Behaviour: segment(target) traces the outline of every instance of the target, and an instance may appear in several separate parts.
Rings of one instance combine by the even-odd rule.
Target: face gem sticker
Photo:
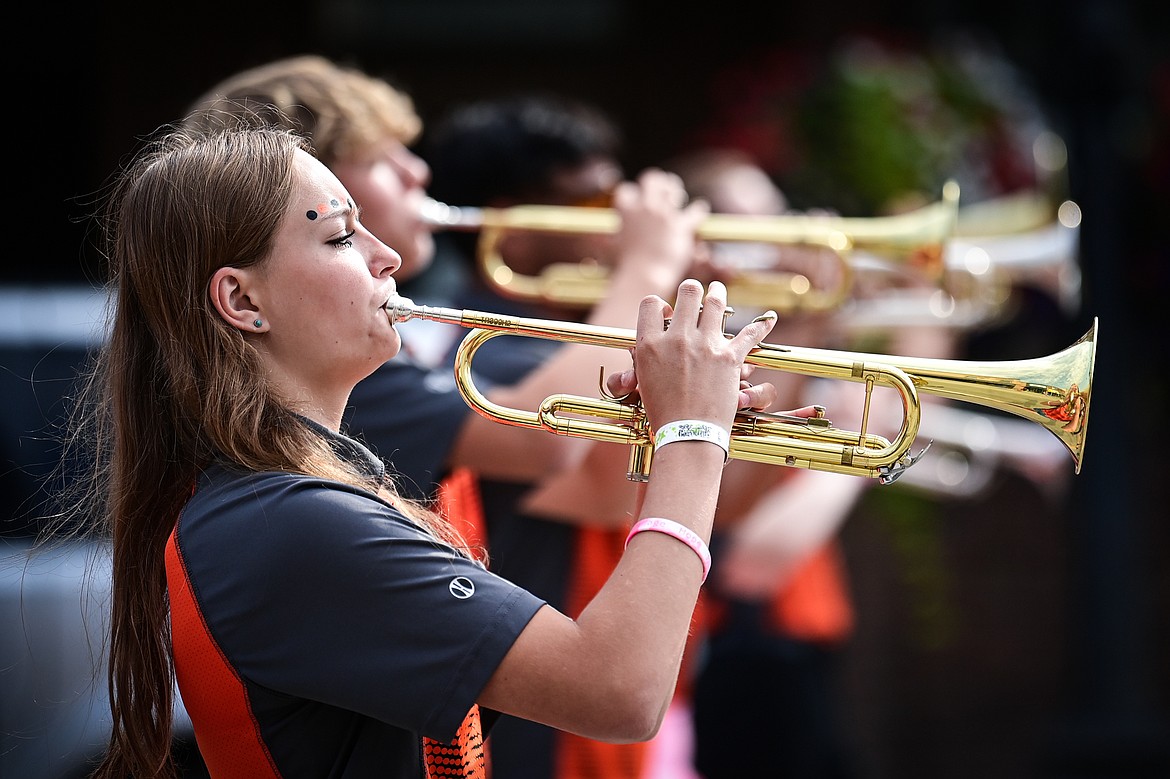
[[[316,220],[320,214],[326,210],[327,206],[325,203],[318,203],[315,210],[311,209],[306,212],[306,217],[311,221]],[[328,206],[335,208],[340,207],[340,201],[334,198],[329,201]],[[347,205],[352,208],[352,202],[347,199]]]

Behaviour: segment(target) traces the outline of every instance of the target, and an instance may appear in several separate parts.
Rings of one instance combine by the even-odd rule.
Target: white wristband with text
[[[654,438],[654,444],[656,448],[661,447],[673,442],[698,440],[712,443],[722,448],[725,454],[725,462],[729,457],[730,436],[728,431],[716,424],[701,420],[683,419],[668,423],[660,427],[656,432]]]

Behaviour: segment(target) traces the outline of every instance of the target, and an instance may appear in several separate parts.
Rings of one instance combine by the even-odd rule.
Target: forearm
[[[574,623],[557,614],[538,614],[540,629],[525,631],[480,700],[486,705],[593,738],[610,741],[644,740],[655,733],[675,688],[679,666],[702,579],[702,565],[694,550],[664,533],[646,532],[635,535],[608,581]],[[717,491],[723,465],[723,451],[703,441],[669,445],[658,451],[639,517],[666,517],[689,528],[705,541],[709,539]],[[540,684],[522,681],[520,672],[508,672],[511,663],[537,665]]]

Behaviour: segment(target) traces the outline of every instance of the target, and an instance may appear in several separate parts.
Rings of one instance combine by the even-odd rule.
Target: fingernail
[[[753,319],[753,322],[757,322],[773,320],[778,318],[777,312],[770,310],[759,315]]]

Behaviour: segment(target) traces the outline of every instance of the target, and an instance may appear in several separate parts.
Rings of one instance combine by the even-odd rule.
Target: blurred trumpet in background
[[[1055,300],[1064,312],[1072,314],[1080,305],[1079,232],[1082,212],[1075,202],[1060,198],[1066,159],[1059,136],[1045,132],[1034,142],[1037,187],[959,206],[959,184],[948,180],[938,201],[900,214],[874,217],[851,217],[806,213],[713,213],[701,224],[697,235],[710,246],[708,273],[728,285],[728,298],[741,317],[769,307],[782,314],[824,314],[823,325],[846,340],[910,328],[945,330],[955,334],[995,325],[1011,316],[1019,288],[1033,287]],[[479,232],[477,258],[482,278],[504,296],[587,308],[603,297],[609,283],[609,268],[596,258],[547,265],[535,275],[524,275],[507,264],[505,246],[509,236],[530,233],[609,236],[618,230],[620,216],[611,208],[525,205],[499,209],[454,207],[432,200],[425,205],[424,218],[437,229]],[[1054,474],[1064,453],[1059,443],[1022,421],[936,403],[939,409],[921,433],[935,443],[907,483],[908,487],[939,495],[970,498],[987,490],[997,472],[1006,468],[1022,473],[1043,489],[1063,483]]]
[[[919,433],[933,441],[932,446],[919,460],[915,468],[907,470],[899,484],[932,497],[951,499],[975,499],[986,495],[998,482],[999,475],[1008,471],[1024,477],[1047,499],[1056,500],[1069,483],[1065,452],[1059,442],[1039,428],[1019,419],[961,408],[945,403],[934,403],[925,417]]]
[[[728,289],[728,302],[735,306],[770,308],[780,313],[834,311],[850,297],[853,277],[851,258],[858,250],[880,257],[930,281],[942,277],[945,242],[954,232],[958,215],[959,187],[954,181],[945,183],[940,200],[910,212],[880,217],[846,217],[789,213],[780,215],[712,214],[699,225],[697,237],[708,242],[800,247],[830,267],[811,273],[776,266],[756,267],[746,264],[720,264],[721,277]],[[498,209],[455,207],[432,200],[423,205],[423,219],[437,229],[479,231],[477,260],[483,278],[501,294],[518,299],[588,307],[604,297],[609,283],[609,269],[594,259],[548,265],[537,275],[521,275],[508,265],[501,246],[510,234],[530,232],[570,235],[609,235],[618,231],[620,216],[610,208],[526,205]]]
[[[966,208],[960,209],[956,234],[947,242],[944,253],[944,282],[936,287],[906,282],[901,269],[880,258],[861,256],[854,259],[859,279],[855,287],[857,293],[840,307],[836,320],[848,331],[934,326],[961,329],[991,326],[1011,315],[1015,291],[1025,287],[1035,288],[1055,300],[1064,313],[1073,315],[1081,303],[1081,274],[1079,262],[1079,236],[1082,214],[1078,204],[1065,199],[1045,223],[1014,233],[1008,221],[997,227],[982,207],[966,225]],[[1003,203],[978,204],[1002,208],[1009,222],[1019,216]],[[983,234],[976,231],[985,229],[996,230]]]
[[[700,226],[698,235],[712,245],[709,272],[727,285],[729,302],[740,309],[772,309],[782,314],[837,312],[837,320],[847,331],[912,326],[938,326],[963,329],[989,325],[1009,312],[1013,289],[1030,285],[1053,297],[1065,311],[1073,311],[1080,303],[1079,234],[1081,212],[1076,203],[1067,199],[1054,210],[1035,192],[959,207],[959,185],[948,181],[938,202],[901,214],[869,218],[786,213],[781,215],[711,214]],[[610,208],[528,205],[497,209],[458,207],[431,200],[424,204],[423,218],[437,229],[479,231],[477,262],[483,278],[501,294],[516,299],[589,307],[606,295],[610,269],[593,257],[573,263],[551,263],[534,275],[523,275],[508,265],[502,246],[510,234],[533,232],[568,235],[610,235],[619,228],[619,216]]]
[[[977,500],[985,497],[1001,483],[1004,475],[1009,473],[1028,481],[1046,500],[1057,501],[1071,483],[1067,467],[1067,453],[1064,446],[1041,428],[1022,419],[935,398],[924,398],[924,408],[918,437],[931,442],[912,467],[906,469],[896,483],[899,487],[938,500]],[[807,394],[808,401],[823,401],[824,395],[816,385],[811,385]]]

